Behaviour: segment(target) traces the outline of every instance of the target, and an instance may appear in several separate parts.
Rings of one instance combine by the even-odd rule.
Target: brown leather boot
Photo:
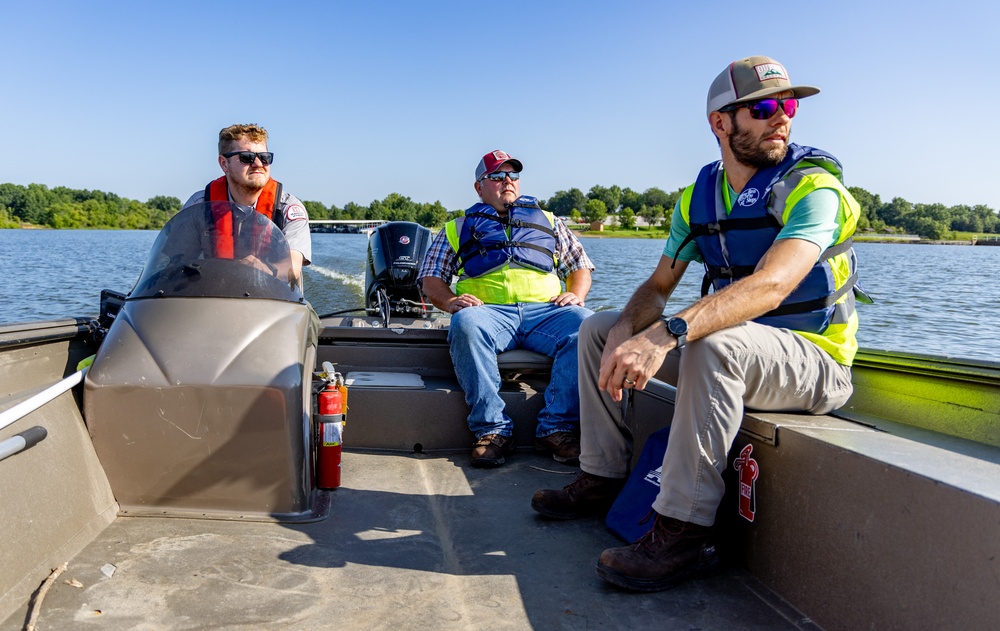
[[[490,468],[502,466],[505,461],[505,454],[514,453],[515,445],[513,437],[507,437],[497,434],[489,434],[479,438],[474,445],[471,454],[471,467]]]
[[[534,510],[549,518],[567,520],[606,513],[618,495],[625,483],[625,478],[620,479],[603,477],[583,472],[572,482],[561,490],[539,490],[533,496],[531,505]]]
[[[648,592],[668,589],[683,581],[708,575],[718,570],[721,562],[712,540],[710,528],[662,516],[654,512],[655,520],[651,530],[630,546],[607,549],[600,556],[596,573],[606,581],[629,590]]]
[[[578,437],[574,434],[570,432],[557,432],[534,440],[534,449],[538,451],[551,452],[554,460],[560,463],[570,465],[575,465],[579,464],[580,449],[580,442]]]

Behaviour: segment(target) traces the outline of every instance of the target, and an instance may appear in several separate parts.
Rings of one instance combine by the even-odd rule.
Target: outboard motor
[[[395,221],[378,226],[369,238],[368,251],[368,261],[366,274],[365,307],[368,315],[380,315],[387,326],[390,316],[413,317],[424,317],[428,315],[430,308],[421,295],[417,280],[418,271],[431,241],[431,231],[415,222]]]

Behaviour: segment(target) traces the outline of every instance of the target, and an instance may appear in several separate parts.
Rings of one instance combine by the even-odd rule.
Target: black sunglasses
[[[269,165],[273,162],[274,152],[230,151],[221,155],[227,159],[233,156],[238,155],[241,163],[249,165],[252,165],[256,159],[260,159],[261,163],[265,166]]]
[[[798,98],[776,99],[770,98],[749,102],[730,105],[724,107],[719,110],[720,112],[733,111],[740,108],[748,108],[752,118],[759,120],[767,120],[774,116],[780,108],[788,118],[793,118],[797,112],[799,102]]]
[[[520,172],[514,172],[498,171],[484,175],[481,179],[489,179],[495,182],[501,182],[508,177],[513,181],[518,181],[520,176]]]

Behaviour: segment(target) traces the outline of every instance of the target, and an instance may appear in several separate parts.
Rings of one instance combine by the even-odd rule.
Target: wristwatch
[[[677,339],[676,349],[682,348],[686,345],[686,341],[688,330],[688,324],[683,318],[676,317],[663,318],[665,322],[667,332]]]

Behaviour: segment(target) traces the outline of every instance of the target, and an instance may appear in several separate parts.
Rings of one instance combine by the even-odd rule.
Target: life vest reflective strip
[[[553,215],[540,209],[535,198],[524,196],[515,201],[505,217],[500,217],[494,208],[486,204],[477,204],[467,210],[465,215],[446,224],[445,230],[450,244],[459,257],[459,280],[455,289],[460,293],[469,293],[490,304],[511,304],[519,302],[544,302],[562,292],[562,286],[555,272],[555,219]]]
[[[832,155],[815,149],[791,144],[785,160],[777,166],[759,171],[746,185],[731,210],[727,212],[728,188],[719,161],[703,168],[696,182],[681,195],[681,214],[691,228],[691,233],[682,244],[678,252],[692,239],[696,241],[706,269],[702,290],[704,296],[711,286],[717,291],[729,284],[753,273],[760,260],[773,243],[795,204],[810,192],[822,188],[835,189],[840,199],[838,219],[842,224],[838,242],[825,251],[797,288],[775,309],[754,320],[758,323],[790,329],[807,337],[829,352],[840,363],[850,365],[857,348],[856,332],[855,292],[861,292],[857,282],[857,263],[851,240],[861,208],[840,181],[841,166]]]
[[[243,252],[237,257],[237,250],[244,250],[248,248],[239,248],[236,243],[240,235],[234,224],[229,202],[228,183],[225,175],[207,184],[205,191],[205,200],[211,202],[226,202],[226,204],[209,204],[213,254],[217,258],[241,258],[250,252]],[[255,211],[281,228],[284,223],[284,213],[278,213],[276,218],[274,212],[282,194],[282,184],[273,179],[269,178],[256,202]],[[252,236],[254,239],[269,238],[262,232],[265,225],[255,221],[253,235],[243,235],[244,241]]]

